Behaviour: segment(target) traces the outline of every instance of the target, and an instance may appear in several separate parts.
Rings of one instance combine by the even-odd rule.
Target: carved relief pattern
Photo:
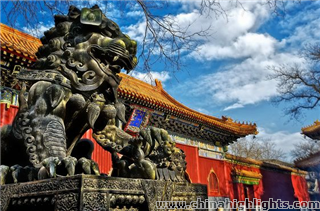
[[[61,181],[63,182],[60,182],[59,186],[59,190],[74,189],[78,189],[80,186],[80,180],[78,179],[70,179],[66,178],[68,179]]]
[[[32,72],[26,71],[21,71],[17,77],[18,78],[22,80],[42,81],[46,81],[55,82],[55,83],[65,87],[67,88],[71,88],[71,82],[60,73],[54,70],[33,70]]]
[[[0,186],[1,197],[0,198],[0,205],[1,211],[5,211],[6,210],[8,205],[10,201],[10,199],[14,193],[15,194],[18,190],[18,187],[14,185],[8,185],[4,186]]]
[[[66,190],[75,189],[79,188],[80,184],[79,180],[75,179],[67,179],[62,181],[56,180],[58,181],[52,181],[44,183],[34,183],[28,184],[21,186],[19,192],[21,193],[40,192],[54,190]]]
[[[138,181],[140,180],[130,180],[130,182],[129,182],[126,180],[103,180],[89,179],[85,179],[84,182],[84,188],[90,188],[97,189],[95,188],[104,189],[123,190],[141,190],[141,183]]]
[[[58,211],[77,211],[78,199],[78,193],[66,193],[68,194],[63,194],[57,195],[56,200],[56,207]]]
[[[235,140],[240,137],[237,137],[230,134],[223,133],[223,131],[218,131],[206,130],[208,129],[201,130],[201,128],[197,126],[197,127],[190,124],[190,125],[186,123],[171,119],[167,121],[164,116],[155,115],[151,115],[150,119],[149,120],[149,125],[152,126],[162,128],[176,133],[199,138],[205,140],[217,140],[221,141],[225,143],[228,143]],[[190,120],[191,124],[192,120]]]
[[[147,203],[149,210],[152,211],[156,209],[156,201],[185,200],[189,202],[200,197],[202,200],[206,199],[207,190],[206,186],[202,185],[185,183],[178,183],[170,181],[163,181],[139,179],[120,179],[96,177],[81,175],[73,177],[58,178],[44,181],[14,184],[1,186],[1,211],[7,210],[10,200],[19,201],[37,201],[40,197],[41,201],[46,201],[45,197],[50,200],[53,207],[55,203],[56,210],[63,211],[72,210],[79,210],[79,207],[86,211],[93,210],[105,211],[109,210],[111,205],[114,210],[118,204],[125,205],[128,210],[131,206],[136,207],[140,204]],[[82,188],[84,191],[81,201],[79,192]],[[121,191],[121,193],[114,193],[110,194],[106,191]],[[110,204],[113,196],[113,204]],[[79,183],[82,178],[83,183]],[[18,193],[20,195],[14,195]],[[101,192],[102,190],[106,192]]]
[[[166,187],[164,195],[164,197],[163,201],[171,201],[173,193],[174,193],[175,187],[175,183],[173,182],[167,181]]]
[[[47,191],[52,190],[57,190],[59,186],[57,181],[55,181],[53,182],[43,183],[27,184],[20,187],[20,191],[18,192],[22,193],[39,192]]]
[[[142,185],[145,192],[146,199],[150,211],[156,210],[156,201],[161,200],[162,191],[158,191],[161,190],[163,186],[158,183],[163,183],[163,181],[159,182],[161,181],[142,180]],[[160,195],[160,199],[159,197]]]
[[[193,184],[192,186],[181,185],[180,184],[176,186],[175,191],[176,192],[182,193],[186,192],[190,192],[201,193],[199,194],[203,193],[207,193],[207,188],[206,186]]]
[[[164,197],[165,190],[167,181],[161,181],[156,184],[154,184],[156,188],[156,200],[159,201],[163,199]]]
[[[83,194],[83,211],[93,211],[91,210],[100,211],[106,211],[109,209],[107,193],[91,192],[87,192]]]
[[[64,127],[59,121],[55,120],[51,120],[48,124],[45,131],[43,135],[44,138],[43,143],[44,145],[48,150],[51,156],[66,157],[66,137],[64,129]]]

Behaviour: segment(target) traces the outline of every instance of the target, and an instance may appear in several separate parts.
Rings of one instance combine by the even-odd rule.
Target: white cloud
[[[264,57],[259,57],[249,58],[240,63],[239,63],[225,67],[214,73],[201,76],[198,77],[193,80],[190,80],[177,87],[177,90],[187,90],[187,93],[181,93],[184,94],[189,94],[193,96],[198,96],[202,95],[207,96],[211,99],[211,102],[215,102],[218,104],[224,103],[229,104],[224,110],[228,110],[232,109],[241,108],[249,104],[254,104],[264,100],[268,100],[272,97],[277,95],[277,81],[268,79],[267,77],[270,73],[267,67],[289,62],[303,63],[300,57],[285,53],[274,54]]]
[[[90,8],[94,6],[94,5],[98,5],[102,12],[102,13],[106,15],[106,17],[116,22],[117,22],[118,19],[121,19],[126,17],[126,15],[123,11],[123,9],[121,3],[117,4],[119,3],[115,1],[110,1],[90,0],[84,0],[86,1],[81,0],[79,1],[77,0],[72,2],[77,8],[81,9],[85,7]]]
[[[268,100],[277,95],[277,81],[266,78],[272,72],[266,67],[294,63],[303,64],[303,60],[298,54],[303,44],[316,40],[320,37],[320,17],[313,14],[320,12],[320,8],[309,10],[316,13],[309,13],[304,10],[280,21],[279,26],[284,30],[288,30],[292,33],[282,40],[278,40],[265,32],[260,32],[258,28],[272,17],[272,11],[265,2],[251,1],[243,1],[241,6],[235,7],[235,5],[221,2],[224,9],[228,13],[228,18],[221,16],[217,18],[212,12],[211,16],[201,16],[199,11],[200,5],[199,1],[190,1],[180,0],[184,5],[182,13],[169,17],[176,21],[176,25],[183,29],[188,29],[187,33],[192,34],[201,30],[209,29],[210,37],[195,37],[201,44],[199,48],[189,53],[187,59],[196,59],[200,62],[206,63],[214,61],[227,60],[231,60],[230,64],[218,69],[212,68],[212,73],[192,78],[184,83],[177,86],[174,91],[186,96],[198,96],[203,95],[206,101],[215,102],[220,105],[226,104],[224,110],[235,109],[245,107],[246,105],[253,104]],[[129,26],[126,30],[130,36],[140,42],[142,42],[145,30],[145,21],[143,20],[135,25]],[[296,5],[289,5],[291,9]]]
[[[266,34],[255,33],[255,30],[270,17],[270,13],[267,7],[261,3],[255,2],[244,2],[241,7],[236,7],[231,4],[227,4],[224,9],[227,11],[228,17],[220,16],[216,19],[205,16],[199,16],[199,10],[194,10],[189,13],[183,13],[176,16],[175,18],[179,26],[186,27],[191,24],[188,29],[188,33],[192,34],[198,31],[209,29],[210,36],[205,39],[202,37],[198,37],[203,43],[198,49],[190,54],[191,58],[195,58],[203,61],[215,59],[238,58],[247,57],[253,55],[259,55],[264,56],[271,53],[274,49],[275,39]]]
[[[203,108],[196,108],[195,110],[201,113],[205,114],[210,115],[210,111],[207,110]]]
[[[292,34],[283,40],[278,40],[266,33],[259,33],[258,28],[269,19],[271,11],[265,6],[258,2],[246,2],[242,5],[247,9],[237,8],[230,8],[228,24],[222,17],[212,23],[213,28],[219,29],[207,40],[204,40],[202,45],[195,51],[189,54],[189,58],[194,58],[205,63],[215,61],[230,59],[230,64],[218,69],[212,68],[213,73],[197,77],[186,82],[177,88],[181,90],[187,90],[187,93],[180,93],[186,95],[190,94],[194,96],[204,95],[209,101],[214,102],[219,105],[227,104],[223,110],[228,110],[242,108],[246,105],[253,104],[270,99],[278,94],[277,89],[277,81],[268,79],[268,77],[272,72],[266,67],[287,64],[299,63],[301,66],[305,65],[303,60],[298,54],[301,49],[301,43],[309,41],[320,37],[320,18],[305,11],[301,12],[301,16],[305,15],[309,18],[304,17],[305,23],[300,26],[294,23],[290,30]],[[182,23],[187,22],[188,18],[195,14],[194,10],[192,13],[183,15],[178,17]],[[195,27],[199,25],[208,25],[208,20],[200,18],[199,23],[195,23]],[[196,30],[191,27],[190,30]]]
[[[267,34],[247,33],[241,36],[240,36],[233,42],[228,45],[217,45],[214,43],[206,43],[200,46],[199,49],[189,55],[199,60],[225,59],[230,58],[238,58],[253,57],[251,56],[258,57],[266,57],[274,53],[275,50],[276,40],[272,37]]]
[[[152,71],[147,73],[144,73],[136,71],[133,71],[129,74],[132,76],[136,78],[146,82],[150,84],[155,84],[155,79],[157,79],[161,81],[163,83],[169,79],[171,78],[169,72],[165,71],[160,72],[156,72]]]
[[[193,34],[202,30],[208,30],[207,32],[212,36],[204,38],[205,37],[195,37],[200,40],[205,40],[208,38],[210,42],[214,42],[228,44],[231,40],[236,38],[240,35],[245,34],[249,30],[253,28],[258,24],[256,20],[265,19],[268,13],[261,8],[265,8],[260,5],[258,6],[254,3],[246,3],[245,10],[240,7],[236,7],[231,3],[221,3],[228,14],[228,18],[222,15],[216,20],[214,14],[209,14],[213,16],[211,18],[205,15],[201,15],[199,9],[201,1],[182,1],[184,6],[187,6],[186,12],[181,13],[176,15],[167,15],[168,20],[173,20],[173,27],[182,31],[186,30],[186,34]],[[125,29],[131,37],[141,41],[143,37],[145,29],[145,20],[132,25]],[[252,8],[256,8],[254,12],[246,11]]]
[[[127,13],[126,12],[126,16],[131,17],[143,17],[144,13],[141,11],[137,11],[139,10],[135,11],[131,11]]]
[[[245,106],[240,103],[236,103],[232,105],[225,108],[224,107],[224,111],[225,111],[238,108],[242,108]]]
[[[286,43],[290,45],[291,48],[301,48],[306,45],[310,43],[314,43],[319,42],[320,34],[320,15],[315,16],[317,17],[316,19],[314,15],[308,14],[300,14],[297,16],[303,19],[308,22],[299,25],[295,25],[293,24],[291,29],[294,28],[293,33],[291,30],[291,35],[286,39]],[[319,14],[320,14],[320,10],[319,8],[315,14]],[[305,19],[301,16],[305,16],[309,18]]]
[[[127,27],[123,27],[122,29],[124,33],[128,34],[130,37],[130,38],[135,40],[139,43],[141,44],[143,41],[144,36],[146,27],[145,17],[144,19],[136,24],[131,25]]]
[[[54,27],[54,23],[52,22],[53,23],[44,24],[43,22],[39,22],[39,23],[32,27],[23,27],[22,30],[26,33],[32,35],[32,36],[40,38],[40,37],[44,36],[44,32],[50,29],[50,28]]]
[[[222,3],[223,8],[226,12],[227,18],[222,15],[216,18],[213,10],[209,15],[211,16],[200,15],[199,9],[195,9],[190,12],[181,13],[172,18],[176,20],[178,25],[182,28],[188,28],[188,33],[192,34],[202,29],[210,29],[208,31],[211,35],[206,42],[212,43],[223,46],[225,45],[229,45],[231,41],[233,41],[247,32],[256,28],[262,23],[270,17],[267,7],[261,3],[253,2],[246,2],[242,4],[243,8],[241,7],[237,7],[231,2],[227,3]]]

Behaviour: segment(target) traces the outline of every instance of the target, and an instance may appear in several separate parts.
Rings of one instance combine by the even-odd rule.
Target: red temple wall
[[[199,176],[200,173],[199,168],[199,163],[198,148],[196,147],[177,143],[176,146],[184,151],[184,152],[186,156],[187,168],[187,172],[193,184],[194,183],[200,183]]]
[[[209,180],[208,181],[209,174],[210,174],[212,170],[217,176],[218,177],[219,191],[215,193],[210,193],[209,188],[208,186],[208,195],[211,196],[215,196],[228,197],[229,195],[229,183],[232,182],[228,176],[230,172],[225,172],[225,162],[221,160],[218,160],[199,156],[199,163],[200,169],[199,167],[200,177],[200,183],[209,185],[208,184]]]
[[[294,194],[296,198],[298,198],[299,201],[309,201],[310,199],[309,195],[307,190],[308,190],[306,179],[298,175],[293,175],[292,173],[291,177],[292,185],[294,189]]]
[[[0,103],[0,109],[1,113],[0,118],[0,126],[7,125],[7,124],[11,124],[13,122],[14,118],[16,115],[18,111],[18,107],[12,105],[8,108],[6,103]]]
[[[234,183],[233,181],[232,174],[235,169],[240,170],[244,170],[254,172],[261,173],[260,169],[261,168],[247,165],[241,165],[237,163],[235,163],[225,162],[226,167],[225,168],[226,175],[229,194],[231,200],[236,199],[239,201],[241,201],[245,200],[244,185],[245,184],[239,183]],[[258,185],[252,185],[253,189],[253,197],[257,199],[261,199],[261,195],[263,194],[263,186],[262,179],[260,179],[260,181]]]
[[[244,189],[242,183],[233,183],[232,173],[233,169],[239,169],[257,172],[260,172],[260,169],[248,166],[245,166],[237,164],[233,164],[220,160],[199,156],[198,149],[197,147],[177,143],[176,146],[183,150],[185,152],[187,164],[187,171],[193,183],[200,183],[208,185],[208,182],[209,174],[213,171],[218,178],[219,188],[219,192],[210,192],[209,187],[208,188],[208,196],[225,197],[230,197],[231,200],[235,199],[240,200],[244,200]],[[260,199],[263,192],[263,185],[261,181],[260,181],[259,185],[253,185],[254,193],[254,197]]]
[[[214,196],[229,197],[230,192],[230,186],[232,189],[232,180],[230,174],[231,170],[227,168],[225,161],[199,156],[198,147],[181,144],[176,143],[176,146],[184,151],[186,156],[187,166],[187,171],[191,179],[192,183],[200,183],[208,185],[209,174],[213,171],[216,175],[218,179],[219,191],[215,192],[210,192],[209,187],[208,188],[208,196]]]
[[[208,196],[214,196],[229,197],[230,192],[229,188],[232,187],[232,180],[230,174],[230,169],[226,168],[226,164],[224,161],[210,158],[199,156],[198,147],[181,144],[177,143],[176,146],[184,151],[186,156],[187,166],[187,171],[191,179],[192,183],[200,183],[208,185],[209,174],[213,171],[216,175],[218,179],[219,191],[215,192],[210,192],[209,187],[208,188]]]

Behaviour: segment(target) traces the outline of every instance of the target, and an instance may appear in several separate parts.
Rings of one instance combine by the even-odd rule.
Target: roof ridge
[[[13,54],[19,57],[20,57],[24,58],[28,60],[28,65],[32,62],[36,62],[36,53],[38,49],[42,45],[41,41],[37,38],[32,36],[13,28],[6,25],[2,23],[0,23],[0,29],[1,27],[0,36],[1,44],[1,48],[4,52],[8,52],[10,55]]]
[[[259,160],[251,159],[253,158],[243,157],[239,156],[228,153],[225,154],[227,155],[225,155],[228,160],[232,160],[245,163],[256,165],[260,167],[281,169],[289,171],[293,173],[305,175],[307,174],[307,172],[296,167],[292,167],[281,164],[270,162]]]
[[[159,80],[156,81],[156,86],[155,86],[131,76],[124,73],[119,74],[123,79],[124,84],[127,82],[130,86],[130,82],[138,84],[144,88],[150,89],[150,88],[159,93],[163,97],[168,101],[163,104],[171,103],[167,106],[173,107],[173,110],[179,110],[186,115],[192,118],[195,118],[202,121],[225,128],[228,128],[232,130],[237,133],[247,132],[256,134],[257,133],[255,124],[238,123],[229,118],[219,118],[201,113],[190,108],[181,103],[174,98],[164,90]],[[132,87],[127,86],[120,82],[120,88],[128,91],[129,90],[137,92],[138,90],[135,90],[136,86]],[[152,95],[148,95],[142,93],[142,89],[138,91],[141,92],[136,94],[146,95],[145,97],[150,99],[154,101],[161,100],[156,97]]]
[[[305,131],[310,131],[315,128],[315,127],[320,126],[320,124],[319,120],[315,120],[317,121],[314,121],[314,123],[310,125],[308,125],[304,127],[303,127],[300,129],[304,132]]]
[[[225,123],[225,120],[222,119],[217,117],[212,116],[205,114],[202,113],[188,107],[178,101],[167,92],[163,89],[162,85],[158,85],[157,82],[161,84],[161,81],[157,79],[154,80],[158,80],[156,82],[156,86],[153,85],[138,79],[132,76],[123,73],[119,74],[124,78],[129,78],[129,77],[134,79],[142,85],[143,85],[146,87],[151,87],[157,91],[163,94],[167,97],[169,101],[178,107],[181,107],[189,111],[191,111],[198,114],[198,115],[202,115],[210,119],[211,119]],[[121,83],[120,84],[121,86]]]
[[[228,121],[228,119],[220,118],[208,115],[195,110],[188,107],[178,101],[169,94],[161,87],[162,88],[161,90],[162,94],[163,94],[167,97],[168,97],[171,102],[178,105],[179,106],[189,111],[196,113],[196,114],[204,117],[210,120],[217,121],[218,121],[223,124],[228,122],[230,127],[236,127],[237,125],[246,126],[252,126],[252,125],[244,123],[238,123],[234,122],[231,118],[231,121]]]
[[[39,38],[35,37],[31,35],[21,31],[13,28],[5,24],[1,23],[0,22],[1,31],[4,30],[8,31],[9,32],[13,33],[20,37],[27,38],[28,40],[38,42],[42,44]]]
[[[160,92],[159,88],[157,87],[159,86],[153,86],[153,85],[146,82],[138,79],[130,75],[123,73],[119,73],[119,74],[122,78],[122,80],[128,80],[126,81],[130,82],[130,80],[135,79],[137,83],[138,82],[141,86],[142,85],[147,88],[151,88],[150,87],[156,91]],[[121,82],[120,85],[121,87]]]

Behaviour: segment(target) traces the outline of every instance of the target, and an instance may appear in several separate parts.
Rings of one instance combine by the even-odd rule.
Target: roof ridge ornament
[[[156,87],[160,90],[163,90],[162,82],[160,80],[156,79],[155,80]]]

